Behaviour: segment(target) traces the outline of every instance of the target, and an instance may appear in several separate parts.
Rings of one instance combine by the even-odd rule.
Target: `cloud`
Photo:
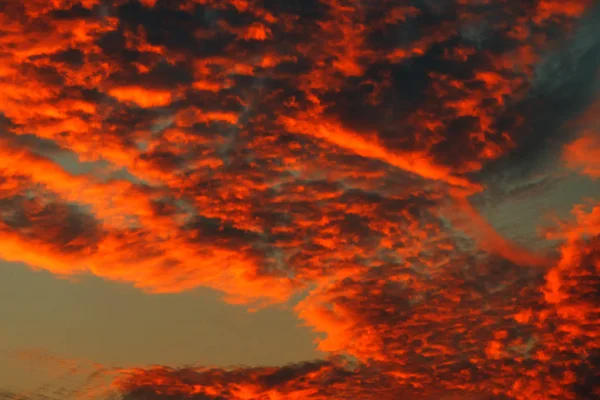
[[[418,396],[418,392],[410,388],[402,388],[394,384],[394,380],[384,375],[378,375],[375,371],[347,370],[330,362],[313,362],[282,367],[277,370],[269,368],[240,369],[235,371],[213,369],[205,370],[192,368],[176,370],[164,368],[155,368],[142,374],[138,371],[129,371],[124,374],[125,380],[114,381],[117,386],[135,385],[134,389],[129,390],[124,399],[130,400],[143,399],[176,399],[185,398],[203,400],[264,398],[269,399],[337,398],[341,399],[382,397],[387,398],[401,394],[409,396]],[[419,397],[421,398],[455,399],[453,392],[432,391],[433,395],[439,397]],[[467,395],[469,399],[485,399],[479,395]]]
[[[600,177],[600,165],[599,161],[600,151],[600,145],[597,132],[593,131],[584,133],[584,135],[565,146],[564,156],[569,167],[581,171],[581,173],[596,178]]]
[[[589,0],[520,2],[496,1],[394,2],[229,0],[143,1],[60,0],[6,3],[0,6],[0,200],[0,257],[59,275],[89,274],[132,285],[150,293],[177,293],[205,285],[222,292],[228,302],[267,306],[307,292],[294,311],[320,335],[317,346],[332,355],[352,357],[354,364],[336,360],[281,367],[224,369],[168,368],[121,370],[113,385],[128,398],[396,398],[399,393],[418,398],[532,399],[543,395],[567,400],[588,389],[596,345],[582,327],[596,324],[590,300],[596,273],[585,257],[595,257],[596,211],[576,211],[577,224],[558,228],[565,242],[560,259],[537,253],[497,232],[472,205],[474,193],[489,193],[493,174],[512,168],[523,168],[549,145],[561,148],[568,165],[594,177],[597,169],[587,150],[597,148],[592,133],[560,135],[594,101],[597,72],[596,8]],[[574,285],[586,286],[591,294],[573,293]]]
[[[599,132],[600,120],[597,115],[600,110],[600,101],[596,100],[576,118],[569,123],[568,127],[577,133],[573,135],[577,137],[569,143],[565,143],[563,147],[563,158],[569,168],[594,178],[600,177],[600,165],[598,159],[600,148]]]
[[[127,399],[150,398],[164,399],[195,398],[205,399],[288,398],[395,398],[401,393],[411,398],[525,399],[548,397],[566,399],[593,398],[600,389],[592,380],[598,351],[596,332],[600,321],[597,316],[599,241],[596,207],[590,213],[576,208],[577,222],[572,222],[564,231],[568,238],[562,247],[560,259],[546,271],[528,269],[493,257],[456,259],[436,274],[433,279],[400,269],[384,268],[357,273],[317,289],[298,305],[299,314],[318,330],[328,334],[320,346],[323,350],[353,355],[355,362],[341,358],[282,367],[228,370],[195,368],[180,369],[164,368],[121,370],[113,382],[116,388],[125,392]],[[591,239],[582,239],[584,233],[596,234]]]
[[[127,87],[114,87],[107,92],[121,102],[131,102],[145,108],[164,106],[171,104],[171,93],[164,91],[154,91],[145,89],[140,87],[131,86]]]
[[[600,9],[595,7],[577,21],[573,31],[566,41],[552,46],[536,64],[530,76],[531,90],[519,101],[510,107],[496,123],[501,126],[512,125],[519,134],[514,137],[516,146],[502,157],[484,167],[481,179],[487,180],[511,170],[527,178],[539,173],[540,169],[554,166],[556,158],[566,144],[576,139],[582,127],[575,129],[576,121],[584,119],[590,120],[593,112],[586,114],[586,111],[594,108],[598,92],[598,56],[600,49],[597,32]],[[515,121],[519,121],[518,125],[514,125]]]

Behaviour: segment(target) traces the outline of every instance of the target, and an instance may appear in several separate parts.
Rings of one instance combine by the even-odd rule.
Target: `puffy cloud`
[[[600,101],[596,101],[577,118],[569,123],[569,128],[577,132],[577,136],[572,142],[564,144],[563,153],[563,157],[568,167],[590,177],[595,178],[600,177],[600,119],[597,114],[600,110]]]
[[[565,158],[569,167],[578,170],[582,173],[590,176],[596,178],[600,177],[600,141],[598,138],[600,135],[595,131],[587,132],[581,137],[572,142],[565,147]]]

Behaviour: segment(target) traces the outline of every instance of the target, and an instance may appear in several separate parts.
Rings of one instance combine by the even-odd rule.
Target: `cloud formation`
[[[64,276],[87,274],[130,284],[152,293],[180,292],[204,285],[219,290],[229,302],[264,306],[288,301],[295,293],[309,292],[295,308],[299,317],[321,335],[318,348],[331,354],[331,360],[271,368],[208,369],[204,368],[120,370],[112,385],[127,399],[320,399],[393,398],[554,399],[593,398],[593,372],[598,360],[598,209],[574,208],[574,222],[562,222],[547,238],[561,240],[560,257],[535,252],[499,234],[471,203],[471,195],[487,191],[485,170],[530,154],[556,135],[544,128],[574,118],[592,106],[594,84],[581,84],[597,78],[600,44],[585,34],[597,12],[592,0],[511,2],[506,0],[397,1],[323,0],[297,1],[243,0],[59,0],[51,1],[0,2],[0,257]],[[597,129],[589,129],[565,142],[562,156],[569,168],[597,178]],[[569,67],[560,84],[549,78]]]

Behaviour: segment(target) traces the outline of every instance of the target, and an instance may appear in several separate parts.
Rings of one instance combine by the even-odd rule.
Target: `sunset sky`
[[[600,4],[589,0],[0,0],[0,400],[428,400],[591,400],[600,398],[600,176]]]

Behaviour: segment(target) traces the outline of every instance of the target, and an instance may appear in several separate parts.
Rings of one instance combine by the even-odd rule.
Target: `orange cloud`
[[[532,152],[548,115],[584,90],[575,78],[558,102],[539,95],[535,71],[549,52],[573,45],[571,32],[593,3],[589,1],[520,3],[503,1],[422,2],[401,6],[387,0],[378,2],[323,0],[300,2],[237,0],[137,1],[56,0],[7,4],[0,12],[0,257],[59,275],[89,274],[132,285],[150,293],[181,292],[203,285],[223,292],[227,302],[264,306],[306,294],[293,311],[319,335],[316,345],[335,359],[292,366],[229,369],[165,368],[117,370],[113,388],[135,398],[328,399],[461,398],[574,399],[588,388],[597,345],[594,285],[597,279],[597,209],[575,208],[574,222],[561,225],[552,239],[561,239],[559,260],[530,250],[514,238],[501,236],[470,203],[473,194],[494,196],[489,170],[519,161],[519,152]],[[596,131],[586,125],[582,135],[563,149],[568,167],[598,177]],[[563,121],[585,106],[579,97]]]
[[[596,131],[590,130],[583,133],[582,136],[568,144],[564,148],[564,158],[569,168],[579,171],[583,174],[596,178],[600,177],[600,134]]]
[[[339,126],[333,123],[321,122],[314,124],[308,122],[295,120],[288,117],[285,117],[280,120],[289,131],[313,135],[321,139],[329,141],[336,145],[340,146],[352,151],[361,156],[381,160],[401,169],[429,179],[445,181],[453,185],[464,187],[477,187],[464,178],[453,176],[449,168],[436,165],[428,159],[428,155],[417,152],[412,152],[404,154],[396,154],[387,150],[382,146],[361,137],[357,133],[350,132]]]
[[[131,86],[127,87],[117,87],[109,89],[108,93],[119,101],[126,102],[131,102],[139,106],[144,108],[165,106],[171,103],[172,99],[171,93],[167,91],[150,90],[140,87]]]

